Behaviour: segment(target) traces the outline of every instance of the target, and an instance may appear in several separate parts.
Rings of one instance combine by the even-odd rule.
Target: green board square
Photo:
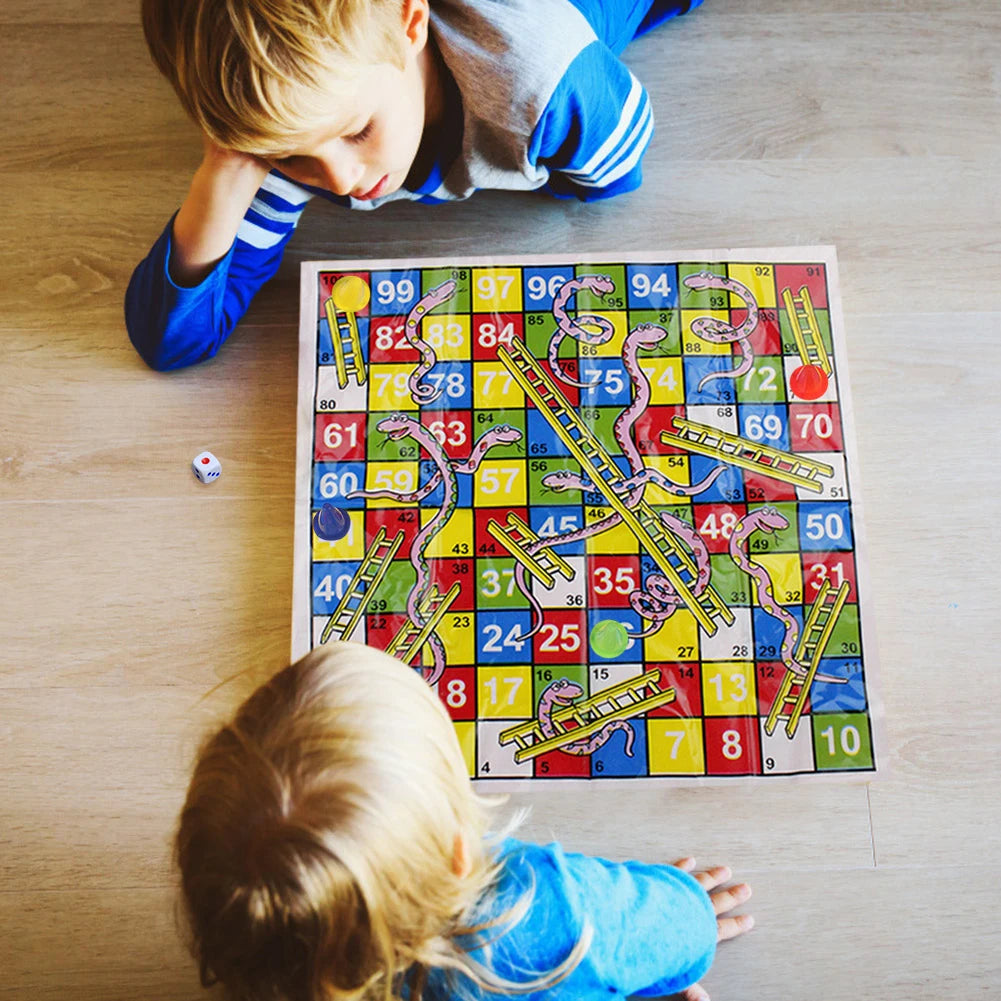
[[[817,770],[873,769],[873,760],[869,717],[864,713],[817,714],[811,717]]]
[[[447,303],[437,309],[435,314],[468,314],[471,309],[471,271],[467,268],[438,268],[423,270],[421,283],[422,289],[422,295],[437,287],[447,280],[454,280],[457,284],[456,291]]]
[[[651,349],[641,349],[638,355],[641,359],[647,357],[678,356],[681,352],[681,339],[680,335],[681,323],[680,312],[676,309],[668,310],[630,310],[628,317],[629,331],[643,323],[653,324],[665,328],[669,334]]]
[[[785,402],[786,398],[783,359],[777,356],[760,356],[755,358],[751,369],[744,375],[735,380],[738,403],[766,403]]]

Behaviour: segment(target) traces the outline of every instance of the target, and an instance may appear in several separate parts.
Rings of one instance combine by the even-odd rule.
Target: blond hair
[[[263,155],[328,123],[339,97],[352,93],[352,80],[360,68],[383,63],[404,66],[403,0],[142,0],[142,22],[147,43],[155,64],[172,85],[186,111],[210,139],[222,147]]]
[[[315,650],[265,683],[239,708],[234,719],[209,739],[199,755],[181,815],[176,845],[184,902],[204,986],[220,981],[239,1001],[334,1001],[398,997],[405,980],[411,999],[419,999],[429,969],[459,970],[487,990],[523,992],[558,982],[578,963],[588,945],[586,934],[559,968],[529,981],[510,982],[468,956],[458,939],[498,924],[516,922],[528,907],[527,899],[494,920],[475,921],[499,871],[485,840],[491,801],[474,794],[451,722],[435,693],[413,670],[371,647],[338,642]],[[456,864],[459,841],[464,842],[466,865]]]

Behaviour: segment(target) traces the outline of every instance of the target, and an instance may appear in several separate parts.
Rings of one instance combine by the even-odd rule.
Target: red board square
[[[744,717],[707,717],[704,721],[704,733],[706,753],[706,774],[711,775],[734,775],[761,774],[761,758],[758,716]]]
[[[513,338],[524,339],[523,315],[519,313],[477,313],[472,315],[471,321],[473,346],[472,351],[473,360],[480,361],[492,360],[496,358],[499,344],[509,348]]]
[[[319,461],[364,460],[366,444],[366,414],[358,413],[324,413],[316,415],[315,432],[315,459]]]
[[[777,289],[780,296],[785,288],[790,288],[794,296],[798,297],[801,287],[806,286],[809,290],[813,306],[818,309],[827,308],[828,304],[826,277],[826,267],[822,264],[799,264],[797,265],[776,265],[775,272]]]
[[[746,498],[749,503],[756,503],[768,501],[795,501],[797,497],[795,487],[791,484],[778,479],[753,472],[749,470],[743,470]]]
[[[668,431],[676,435],[679,433],[679,427],[674,424],[674,418],[685,419],[687,415],[687,409],[684,405],[650,407],[638,418],[634,427],[634,437],[638,443],[639,450],[645,454],[686,455],[690,454],[685,448],[669,444],[664,444],[661,440],[661,431]],[[655,441],[657,445],[656,452],[652,449],[646,451],[646,443]]]
[[[662,664],[652,663],[646,665],[645,670],[657,669],[660,673],[659,689],[664,690],[672,687],[675,691],[675,700],[649,711],[646,715],[655,717],[698,718],[702,713],[701,668],[697,663],[670,663]]]
[[[756,665],[755,673],[757,692],[758,710],[761,715],[767,717],[785,677],[788,671],[782,662],[761,662]],[[807,702],[805,711],[809,712],[809,702]],[[793,694],[799,693],[797,689]]]
[[[545,621],[533,638],[534,663],[539,664],[578,664],[583,662],[586,657],[587,638],[586,615],[583,611],[548,609],[545,616]]]
[[[371,280],[369,272],[323,272],[319,274],[319,281],[320,307],[321,315],[325,316],[325,302],[331,296],[333,287],[339,279],[348,275],[359,277],[364,281],[366,285],[371,285]],[[366,305],[363,309],[356,311],[358,316],[368,315],[370,306]]]
[[[746,515],[746,505],[712,504],[694,504],[692,509],[695,527],[710,553],[726,553],[729,549],[729,543],[733,530],[738,522]]]
[[[472,448],[471,411],[440,411],[426,410],[421,413],[421,422],[434,436],[448,456],[464,461],[468,458]]]
[[[497,523],[502,529],[507,525],[509,512],[521,520],[525,525],[529,525],[529,516],[526,508],[479,508],[474,511],[474,547],[476,556],[480,557],[505,558],[510,558],[511,554],[503,543],[490,534],[488,527],[491,521]]]
[[[410,622],[406,614],[376,613],[366,615],[366,640],[367,644],[381,650],[385,650],[403,626]]]
[[[460,556],[459,558],[438,558],[428,560],[428,580],[436,585],[440,594],[445,595],[456,583],[462,589],[449,606],[449,612],[458,611],[471,611],[475,609],[475,601],[474,560]]]
[[[394,363],[399,364],[419,361],[420,354],[407,340],[405,334],[406,316],[380,316],[371,318],[369,333],[369,363]]]
[[[797,452],[843,451],[843,443],[840,410],[838,403],[818,403],[814,404],[790,404],[789,409],[789,426],[792,451]]]
[[[587,755],[574,755],[558,749],[538,756],[534,762],[534,775],[541,778],[566,777],[590,777],[591,757]]]
[[[813,603],[825,578],[829,580],[831,588],[836,591],[845,580],[850,586],[846,600],[850,603],[858,602],[858,595],[854,560],[851,552],[827,552],[819,551],[814,553],[803,553],[803,576],[805,587],[805,600],[808,605]]]
[[[777,309],[760,309],[758,323],[749,340],[755,356],[776,356],[782,354],[781,331]],[[746,318],[746,310],[734,310],[731,314],[731,322],[736,326]]]
[[[588,606],[593,609],[611,608],[618,609],[625,609],[630,607],[629,595],[639,587],[641,580],[640,559],[638,555],[609,555],[593,556],[588,559]]]
[[[473,720],[477,718],[477,691],[475,667],[446,667],[436,686],[437,692],[452,720]]]
[[[373,508],[365,511],[365,526],[366,550],[382,527],[385,531],[386,542],[391,542],[402,530],[404,537],[396,553],[395,560],[406,560],[414,540],[420,529],[418,513],[417,509],[387,508]]]

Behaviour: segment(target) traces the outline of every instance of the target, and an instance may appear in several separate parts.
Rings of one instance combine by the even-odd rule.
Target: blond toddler
[[[347,1001],[353,999],[567,998],[582,1001],[621,995],[660,996],[680,992],[690,1001],[708,997],[697,982],[712,962],[717,942],[748,930],[752,919],[725,915],[751,894],[746,885],[718,889],[731,874],[722,867],[691,876],[692,858],[670,865],[613,862],[488,834],[489,816],[497,803],[474,793],[451,721],[435,694],[413,670],[374,648],[336,642],[317,649],[261,686],[202,748],[181,815],[176,847],[185,906],[204,985],[219,982],[238,1001]]]

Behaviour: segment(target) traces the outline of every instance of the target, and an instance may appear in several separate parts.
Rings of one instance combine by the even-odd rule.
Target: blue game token
[[[325,541],[332,542],[340,540],[347,535],[351,525],[348,513],[325,502],[320,509],[313,515],[313,527],[317,536]]]

